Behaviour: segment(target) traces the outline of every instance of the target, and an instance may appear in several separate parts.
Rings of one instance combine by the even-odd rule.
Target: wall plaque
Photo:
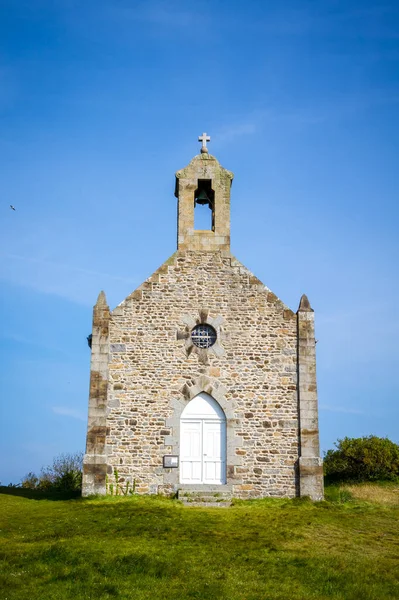
[[[178,455],[164,455],[163,458],[163,467],[166,468],[177,468],[179,465],[179,459]]]

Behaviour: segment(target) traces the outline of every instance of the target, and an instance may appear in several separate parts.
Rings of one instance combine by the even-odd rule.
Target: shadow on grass
[[[0,486],[0,494],[16,496],[29,499],[40,500],[65,501],[66,500],[77,499],[81,497],[81,491],[66,491],[44,490],[34,490],[26,488],[16,487]]]

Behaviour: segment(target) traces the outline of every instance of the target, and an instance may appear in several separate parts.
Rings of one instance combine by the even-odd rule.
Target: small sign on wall
[[[163,467],[166,468],[177,468],[179,465],[179,459],[178,455],[164,455],[163,458]]]

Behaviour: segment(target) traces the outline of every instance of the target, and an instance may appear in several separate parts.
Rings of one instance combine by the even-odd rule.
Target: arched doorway
[[[181,414],[180,427],[180,482],[187,484],[208,484],[218,485],[226,483],[226,420],[224,412],[216,401],[208,394],[202,392],[190,401]]]

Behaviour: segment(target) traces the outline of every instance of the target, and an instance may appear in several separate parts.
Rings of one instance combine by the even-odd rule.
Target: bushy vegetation
[[[39,476],[31,472],[26,475],[21,482],[21,487],[27,489],[44,491],[77,492],[81,490],[82,484],[82,469],[83,453],[79,452],[74,454],[68,453],[59,455],[54,459],[52,464],[42,469]]]
[[[324,468],[327,481],[352,481],[356,482],[379,481],[394,481],[399,479],[399,446],[387,438],[381,438],[371,435],[366,437],[356,438],[345,438],[337,441],[335,450],[329,450],[324,457]]]

